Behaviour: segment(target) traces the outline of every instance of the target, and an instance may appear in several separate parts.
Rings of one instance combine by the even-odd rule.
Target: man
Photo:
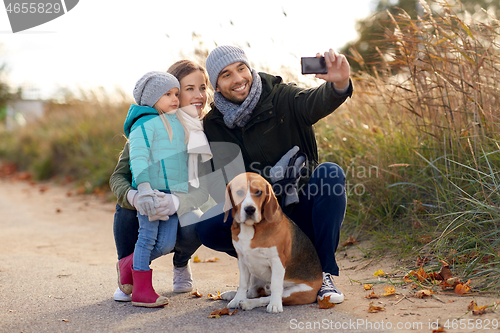
[[[214,103],[204,122],[205,133],[212,146],[214,170],[225,165],[232,158],[226,149],[217,147],[215,143],[231,143],[239,147],[246,171],[259,173],[270,181],[282,178],[287,166],[294,163],[298,148],[307,156],[308,175],[300,179],[295,199],[286,198],[289,191],[283,191],[281,205],[284,212],[301,228],[314,244],[322,264],[324,280],[318,295],[320,300],[328,296],[331,303],[341,303],[345,296],[335,287],[332,275],[338,276],[339,269],[334,257],[339,241],[340,229],[346,210],[345,175],[340,166],[329,162],[318,165],[318,154],[313,127],[316,122],[330,114],[352,95],[352,84],[350,80],[350,67],[344,55],[339,55],[331,49],[324,54],[328,70],[327,74],[317,74],[316,78],[327,81],[315,89],[303,89],[291,84],[283,84],[281,78],[264,73],[258,73],[251,67],[243,50],[233,46],[219,46],[210,53],[205,62],[210,81],[215,90]],[[218,205],[205,213],[195,228],[202,242],[207,247],[236,256],[231,240],[230,221],[223,223],[224,214]],[[278,166],[282,168],[281,172],[274,172]],[[296,172],[294,177],[299,177],[302,172]]]

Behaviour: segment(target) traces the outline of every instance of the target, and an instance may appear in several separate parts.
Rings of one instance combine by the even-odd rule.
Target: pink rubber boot
[[[118,285],[121,291],[126,294],[129,295],[133,292],[133,278],[132,271],[133,257],[133,253],[119,260],[116,265],[118,277]]]
[[[133,286],[132,299],[132,305],[136,306],[153,308],[157,307],[161,307],[168,304],[168,300],[166,297],[158,295],[155,291],[152,285],[152,270],[146,271],[140,271],[132,270],[133,278],[134,282]]]

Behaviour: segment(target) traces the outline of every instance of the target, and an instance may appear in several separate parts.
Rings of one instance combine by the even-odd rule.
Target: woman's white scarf
[[[207,139],[203,129],[202,121],[199,119],[196,108],[193,106],[189,106],[178,109],[177,114],[178,117],[185,128],[188,136],[187,151],[189,153],[188,162],[188,167],[189,181],[190,185],[196,188],[200,186],[198,175],[198,155],[200,155],[202,162],[206,162],[212,158],[211,150]]]

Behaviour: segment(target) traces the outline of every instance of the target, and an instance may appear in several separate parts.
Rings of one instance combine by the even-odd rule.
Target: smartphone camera
[[[302,74],[325,74],[328,72],[326,64],[325,59],[324,57],[302,57],[301,60],[301,64]]]

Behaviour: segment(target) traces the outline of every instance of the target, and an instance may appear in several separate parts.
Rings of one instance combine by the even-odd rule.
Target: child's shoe
[[[132,299],[132,305],[137,306],[154,308],[155,307],[161,307],[168,304],[168,300],[166,297],[158,295],[155,291],[152,285],[152,270],[146,271],[140,271],[132,270],[133,278],[134,282],[133,286]]]
[[[129,296],[132,292],[133,288],[132,263],[133,265],[133,253],[128,256],[123,258],[118,261],[116,267],[117,267],[118,281],[118,285],[121,291]]]

